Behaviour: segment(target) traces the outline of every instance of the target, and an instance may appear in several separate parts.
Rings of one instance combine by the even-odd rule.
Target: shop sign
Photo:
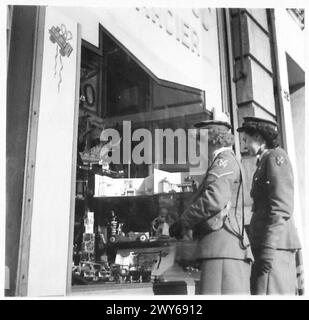
[[[206,105],[210,109],[221,104],[220,64],[219,57],[217,22],[216,8],[156,8],[134,7],[123,8],[110,7],[106,8],[89,8],[89,17],[96,16],[99,23],[151,73],[157,78],[206,91]],[[83,38],[91,38],[87,33],[87,24],[83,23],[82,28]]]
[[[164,7],[95,7],[83,8],[77,7],[61,8],[61,11],[81,25],[82,38],[97,47],[99,46],[99,23],[103,26],[111,35],[115,39],[145,67],[149,73],[158,79],[176,83],[205,91],[206,101],[206,106],[209,110],[222,105],[221,94],[219,48],[218,43],[217,13],[215,8]]]
[[[145,7],[141,8],[137,7],[136,10],[142,14],[152,23],[164,31],[173,38],[178,41],[187,48],[193,52],[195,52],[197,56],[200,56],[200,41],[198,32],[196,28],[189,22],[185,20],[178,15],[171,9],[167,9],[147,8]],[[207,12],[210,12],[210,9],[206,10],[192,9],[192,19],[198,19],[201,25],[205,31],[208,31],[209,27],[207,20]]]

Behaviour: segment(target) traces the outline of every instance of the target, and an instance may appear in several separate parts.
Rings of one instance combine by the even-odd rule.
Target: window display
[[[92,52],[89,45],[83,47],[81,60],[81,94],[79,116],[76,185],[75,216],[72,285],[102,284],[102,287],[114,284],[121,285],[135,283],[152,283],[170,279],[175,280],[198,279],[198,265],[194,258],[194,243],[190,237],[183,241],[177,241],[169,236],[169,227],[184,210],[197,186],[196,178],[190,174],[186,156],[181,164],[172,164],[168,159],[168,154],[172,150],[162,151],[160,164],[154,160],[158,153],[155,144],[150,145],[145,142],[144,148],[138,149],[140,158],[145,158],[146,149],[151,150],[152,154],[149,162],[124,161],[126,149],[131,154],[137,151],[140,142],[136,139],[130,139],[130,145],[125,138],[129,131],[132,138],[137,130],[147,130],[151,135],[157,129],[188,129],[200,117],[204,107],[203,92],[196,89],[158,82],[145,72],[136,62],[129,53],[125,51],[113,40],[107,34],[103,34],[103,55]],[[200,112],[183,115],[182,105],[198,104]],[[108,129],[117,131],[117,139],[102,140],[102,132]],[[120,161],[105,161],[114,153],[118,153]],[[180,145],[176,143],[172,154],[178,155]],[[125,128],[125,121],[130,121],[130,129]]]

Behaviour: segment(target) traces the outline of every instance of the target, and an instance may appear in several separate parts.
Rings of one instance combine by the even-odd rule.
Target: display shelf
[[[164,197],[179,196],[184,195],[184,196],[193,194],[193,192],[173,192],[169,193],[163,193],[145,194],[141,195],[123,196],[93,196],[93,199],[96,199],[101,200],[99,199],[107,200],[111,199],[111,200],[135,199],[141,198],[158,197]]]
[[[131,196],[93,196],[93,199],[101,200],[118,200],[131,199],[146,198],[154,195],[133,195]]]
[[[110,283],[106,284],[100,284],[96,283],[91,285],[75,285],[72,287],[70,295],[74,296],[87,295],[87,296],[92,295],[100,295],[100,296],[104,295],[108,296],[114,295],[112,296],[123,295],[129,295],[133,296],[138,295],[146,296],[144,295],[152,296],[154,295],[153,288],[153,283],[143,283],[121,284]]]
[[[109,243],[108,242],[107,247],[117,249],[135,249],[146,248],[165,247],[170,246],[176,242],[176,240],[172,239],[169,240],[165,239],[167,240],[145,241],[144,242],[138,241],[126,241],[114,243]]]
[[[177,289],[179,289],[179,279],[181,279],[181,285],[186,287],[186,292],[180,293],[183,294],[194,295],[197,291],[197,287],[200,277],[200,272],[191,273],[185,271],[176,263],[163,273],[160,281],[140,282],[125,283],[105,282],[88,282],[84,284],[77,284],[72,287],[71,295],[94,294],[114,294],[118,295],[135,293],[134,294],[152,295],[161,294],[167,294],[166,288],[169,287],[169,293],[177,294]],[[162,289],[158,290],[160,286]]]

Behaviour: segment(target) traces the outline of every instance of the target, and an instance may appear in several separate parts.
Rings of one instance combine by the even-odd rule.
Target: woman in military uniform
[[[251,192],[251,196],[253,200],[252,214],[249,236],[255,260],[252,270],[251,283],[252,294],[295,294],[296,284],[295,252],[300,249],[300,245],[293,218],[293,195],[294,187],[293,174],[291,164],[287,154],[282,148],[278,147],[278,128],[277,123],[263,119],[252,117],[246,117],[242,126],[237,131],[243,132],[245,144],[250,154],[257,157],[257,168],[253,177]]]
[[[200,260],[201,270],[199,294],[250,294],[250,277],[252,256],[248,240],[245,234],[243,225],[242,198],[242,179],[240,166],[232,149],[234,138],[230,131],[230,123],[223,121],[203,121],[195,125],[196,128],[207,129],[208,135],[199,137],[202,144],[202,139],[206,139],[205,143],[208,143],[208,156],[210,164],[205,176],[190,204],[180,217],[170,228],[170,235],[178,239],[182,238],[186,230],[192,229],[194,237],[198,239],[196,258]]]

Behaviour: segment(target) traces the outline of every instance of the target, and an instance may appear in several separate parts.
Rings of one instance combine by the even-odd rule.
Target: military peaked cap
[[[273,138],[277,136],[278,134],[278,124],[274,121],[266,119],[255,117],[244,117],[244,121],[242,125],[242,126],[237,129],[238,132],[242,132],[255,131],[259,133],[263,136],[267,138]]]

